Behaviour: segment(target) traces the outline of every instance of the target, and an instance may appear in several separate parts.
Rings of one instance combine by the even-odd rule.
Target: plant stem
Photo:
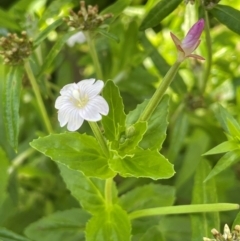
[[[107,146],[106,142],[98,125],[96,122],[88,122],[95,136],[103,151],[107,158],[109,155],[109,150]]]
[[[105,196],[106,206],[109,207],[112,205],[112,187],[113,179],[111,178],[107,179],[106,178],[105,187]]]
[[[169,87],[175,76],[181,63],[181,62],[176,61],[175,63],[169,70],[163,79],[160,85],[148,103],[148,104],[140,116],[138,121],[146,121],[150,118],[154,111],[157,107],[166,91],[168,87]]]
[[[103,76],[101,67],[99,62],[98,57],[95,46],[95,42],[89,31],[83,33],[85,34],[87,40],[90,52],[94,65],[97,77],[98,78],[101,80],[103,80]]]
[[[202,93],[204,93],[208,79],[209,79],[210,72],[212,64],[212,48],[211,41],[210,28],[208,12],[205,10],[204,9],[205,17],[205,30],[206,42],[207,52],[206,65],[205,70],[203,76],[202,84],[201,89]]]
[[[40,92],[37,82],[35,78],[28,60],[27,59],[24,63],[24,66],[31,84],[37,101],[40,111],[42,115],[43,120],[45,124],[46,128],[49,133],[51,133],[53,132],[51,124],[47,114],[47,112],[44,105]]]
[[[225,203],[217,203],[213,204],[205,204],[185,205],[174,206],[146,209],[135,211],[129,214],[129,219],[134,219],[149,216],[167,215],[176,214],[198,213],[207,212],[213,212],[226,211],[235,210],[239,209],[239,204]]]
[[[106,156],[107,157],[109,157],[109,150],[107,146],[106,142],[98,125],[96,122],[88,122],[97,140]],[[112,185],[113,179],[111,178],[107,179],[106,178],[105,187],[105,198],[106,206],[109,207],[111,206],[112,202]]]

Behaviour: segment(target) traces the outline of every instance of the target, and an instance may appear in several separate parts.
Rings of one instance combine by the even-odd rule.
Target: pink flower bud
[[[188,57],[192,57],[196,59],[203,60],[204,60],[204,58],[198,55],[192,53],[199,45],[201,41],[200,39],[199,39],[204,28],[204,19],[200,19],[197,23],[194,24],[188,32],[185,38],[181,41],[172,33],[170,33],[175,45],[179,51],[179,61],[183,61],[184,59]]]

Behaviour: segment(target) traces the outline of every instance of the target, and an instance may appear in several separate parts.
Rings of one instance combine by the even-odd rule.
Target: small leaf
[[[117,205],[114,205],[110,207],[100,211],[97,215],[93,216],[88,223],[86,229],[86,241],[116,241],[114,240],[121,241],[130,241],[131,232],[131,228],[130,221],[127,214],[121,207]]]
[[[130,212],[141,209],[151,208],[158,207],[169,206],[173,205],[175,198],[175,188],[170,186],[164,186],[164,185],[151,183],[146,185],[135,188],[132,190],[121,196],[119,200],[119,204],[128,212]]]
[[[192,204],[203,204],[216,203],[218,202],[216,186],[213,178],[208,184],[204,183],[203,182],[207,175],[211,169],[209,164],[205,159],[201,160],[199,164],[195,175],[193,188],[192,199]],[[198,240],[198,237],[203,236],[207,237],[212,233],[210,232],[213,227],[217,229],[219,228],[220,221],[218,212],[215,213],[214,213],[191,214],[192,235],[192,239],[190,240]]]
[[[37,47],[49,34],[49,33],[55,29],[63,23],[63,19],[59,19],[57,20],[51,24],[38,34],[39,35],[35,38],[34,43],[34,47]]]
[[[148,28],[154,27],[157,25],[174,10],[176,9],[178,5],[183,1],[181,0],[170,0],[172,1],[166,0],[162,0],[156,4],[150,11],[144,19],[140,27],[140,30],[144,30]]]
[[[94,137],[83,134],[75,133],[64,133],[62,134],[54,134],[34,140],[30,144],[31,146],[47,156],[51,158],[55,161],[63,164],[69,167],[69,168],[83,172],[86,176],[102,178],[104,179],[106,178],[113,177],[115,174],[109,169],[108,164],[108,159],[104,156],[103,152]]]
[[[0,240],[3,241],[32,241],[11,231],[6,229],[7,228],[1,227],[0,228]]]
[[[225,25],[231,30],[236,33],[240,35],[240,11],[231,7],[230,6],[217,4],[214,8],[210,10],[210,13],[216,18],[217,18],[219,22]]]
[[[217,107],[215,111],[214,111],[216,116],[222,127],[226,132],[233,136],[235,136],[239,133],[240,133],[240,127],[238,123],[232,115],[224,108],[220,105],[218,105],[218,109]],[[236,127],[233,129],[237,130],[236,132],[232,132],[233,126]],[[239,136],[240,139],[240,134]]]
[[[66,166],[62,164],[58,164],[59,169],[68,189],[70,190],[72,195],[78,200],[83,208],[93,214],[99,213],[97,212],[105,208],[104,189],[105,185],[105,181],[103,180],[98,179],[94,178],[89,178],[83,175],[81,172],[67,168]],[[114,204],[117,200],[117,191],[115,186],[113,184],[112,191],[112,196],[113,202]]]
[[[28,226],[25,230],[26,236],[36,241],[66,241],[66,239],[69,241],[84,241],[85,239],[84,234],[85,230],[85,226],[90,216],[86,211],[80,209],[74,208],[74,209],[56,212],[33,223]]]
[[[118,87],[111,81],[107,81],[107,82],[103,90],[103,96],[106,100],[108,102],[109,108],[109,112],[107,116],[103,116],[102,121],[102,123],[104,127],[106,137],[111,141],[116,141],[119,139],[121,131],[125,130],[125,120],[126,116],[124,112],[124,108],[121,96]]]
[[[118,43],[119,43],[119,39],[116,35],[112,34],[105,30],[100,28],[99,29],[98,27],[97,32],[106,37],[117,42]]]
[[[128,133],[131,132],[126,138],[123,143],[120,143],[119,148],[119,152],[127,154],[136,147],[137,147],[139,143],[142,139],[147,129],[147,123],[145,122],[138,122],[128,128],[127,131]]]
[[[235,150],[227,153],[220,159],[211,171],[207,177],[204,181],[205,182],[209,180],[213,177],[217,175],[218,174],[223,171],[230,166],[239,161],[240,156],[240,152],[239,150]]]
[[[46,57],[44,62],[37,76],[38,78],[48,69],[55,58],[61,50],[65,43],[72,35],[76,33],[76,29],[75,31],[72,31],[65,34],[61,37],[59,38],[50,51]]]
[[[114,18],[115,18],[120,14],[121,14],[126,7],[130,4],[132,0],[119,0],[117,1],[103,10],[100,14],[102,15],[111,13],[111,15],[112,13]]]
[[[112,169],[117,172],[124,177],[145,177],[150,178],[155,180],[160,179],[164,179],[169,178],[173,176],[175,172],[174,173],[173,165],[168,162],[168,160],[157,151],[145,150],[138,149],[133,152],[133,157],[128,156],[123,159],[117,157],[109,160],[109,164]]]
[[[8,181],[8,174],[9,160],[8,160],[6,155],[2,148],[0,147],[0,179],[0,207],[6,196],[6,192]]]
[[[144,148],[142,149],[160,150],[163,142],[165,140],[167,127],[168,124],[167,119],[168,114],[169,96],[165,95],[158,106],[153,113],[148,122],[148,127],[146,132],[141,142],[140,143],[140,147]],[[129,126],[137,121],[140,116],[140,115],[146,106],[148,104],[149,100],[145,100],[142,104],[138,105],[136,109],[130,112],[127,116],[126,122],[127,126]]]
[[[228,141],[224,142],[213,148],[207,152],[202,155],[209,155],[223,153],[231,151],[238,149],[240,149],[240,148],[239,144],[235,141]]]
[[[23,68],[21,67],[13,67],[15,68],[11,68],[6,77],[4,80],[4,82],[3,89],[4,87],[3,94],[4,118],[4,122],[7,135],[7,138],[10,144],[14,149],[16,152],[17,150],[18,145],[19,123],[19,114],[20,96],[21,88],[23,73]]]

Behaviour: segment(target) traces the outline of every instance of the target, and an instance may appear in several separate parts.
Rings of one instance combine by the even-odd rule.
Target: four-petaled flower
[[[102,119],[102,115],[107,115],[109,111],[109,107],[107,102],[103,97],[99,95],[104,86],[104,82],[100,80],[95,81],[95,79],[87,79],[81,81],[77,83],[68,84],[61,89],[60,92],[61,95],[57,98],[55,104],[55,108],[58,109],[58,121],[60,122],[60,126],[62,127],[67,124],[67,129],[70,131],[74,131],[80,128],[84,120],[96,122]]]
[[[190,57],[201,60],[204,60],[204,58],[198,55],[192,53],[199,45],[201,41],[200,39],[199,39],[204,28],[204,19],[200,19],[197,23],[194,24],[188,32],[185,38],[181,41],[172,33],[170,33],[175,45],[179,51],[178,61],[182,62],[185,58]]]

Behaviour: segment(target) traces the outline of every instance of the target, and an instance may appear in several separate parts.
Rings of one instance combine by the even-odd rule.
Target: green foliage
[[[61,176],[62,176],[66,184],[68,189],[70,190],[72,195],[78,200],[83,208],[89,212],[93,214],[98,214],[99,210],[104,209],[105,205],[104,192],[104,186],[105,182],[102,180],[94,178],[89,178],[85,176],[80,172],[75,170],[70,169],[65,166],[61,164],[57,164],[61,172]],[[116,202],[117,196],[116,198],[117,193],[114,186],[113,186],[114,202]]]
[[[21,67],[16,67],[10,69],[4,79],[3,92],[3,104],[5,108],[4,111],[4,122],[8,140],[10,144],[14,149],[16,152],[17,150],[18,145],[19,123],[19,115],[20,95],[22,82],[23,70]]]
[[[87,224],[86,231],[86,240],[89,241],[93,241],[97,240],[102,241],[109,241],[113,240],[126,241],[130,241],[130,236],[131,228],[130,221],[126,213],[121,207],[117,205],[114,205],[109,207],[104,210],[100,211],[97,215],[93,216]]]
[[[30,145],[34,148],[43,153],[51,158],[55,161],[63,164],[69,167],[69,168],[83,172],[86,175],[91,177],[108,178],[114,176],[114,172],[108,168],[108,160],[100,147],[97,142],[93,137],[85,135],[81,135],[78,133],[64,133],[62,134],[52,134],[48,136],[37,139],[31,142]]]
[[[66,238],[70,241],[85,241],[84,234],[85,226],[87,221],[89,220],[90,216],[86,211],[79,209],[75,208],[70,210],[60,211],[56,213],[50,215],[41,219],[27,227],[25,231],[26,236],[35,241],[48,241],[57,240],[62,241],[66,240]]]
[[[136,210],[145,208],[149,208],[163,206],[169,206],[173,205],[175,198],[175,191],[173,187],[169,186],[150,183],[146,185],[138,187],[132,190],[121,196],[119,202],[122,207],[129,212]],[[150,195],[153,198],[149,199]]]
[[[2,150],[4,149],[0,148],[0,163],[1,167],[0,172],[0,194],[1,192],[0,199],[0,206],[1,206],[6,196],[7,187],[8,181],[8,173],[7,173],[9,165],[9,162],[6,156],[6,153]]]
[[[124,129],[125,125],[125,120],[126,116],[124,112],[124,108],[121,96],[117,87],[112,81],[108,81],[105,86],[104,90],[103,91],[103,95],[108,103],[109,105],[110,110],[108,115],[103,117],[102,122],[105,130],[105,134],[109,141],[118,141],[119,138],[121,133]]]
[[[180,0],[174,0],[170,1],[166,0],[162,0],[159,2],[152,8],[143,21],[140,27],[141,30],[144,30],[151,27],[155,27],[157,25],[174,10],[182,1]]]
[[[0,227],[0,240],[3,241],[30,241],[30,240],[13,232],[9,230],[5,229],[7,228]]]
[[[195,176],[194,181],[194,185],[192,197],[192,204],[214,203],[218,203],[217,192],[214,178],[208,183],[203,183],[204,180],[211,169],[210,165],[207,161],[203,159],[199,164]],[[211,233],[212,226],[219,230],[219,214],[217,213],[205,213],[201,214],[197,214],[191,215],[192,235],[192,240],[198,240],[201,235],[205,237],[209,236]]]
[[[156,151],[150,150],[144,150],[139,148],[132,152],[131,151],[132,156],[127,156],[123,159],[116,156],[109,160],[109,164],[112,170],[118,173],[124,177],[147,177],[155,180],[159,179],[163,179],[173,177],[174,173],[173,165],[169,163],[166,158]]]
[[[140,143],[140,147],[144,149],[158,150],[161,149],[162,144],[166,136],[166,131],[168,123],[167,124],[168,106],[168,100],[169,102],[168,96],[165,96],[155,110],[153,114],[150,118],[146,133],[144,134],[143,138]],[[130,112],[127,116],[126,122],[127,126],[129,126],[135,122],[137,121],[140,116],[141,113],[148,103],[146,99],[142,104],[138,105],[136,109]]]
[[[218,19],[218,21],[225,25],[231,30],[238,34],[240,34],[240,11],[231,7],[226,5],[222,5],[218,4],[211,10],[210,11],[211,14]]]
[[[210,237],[212,228],[218,229],[226,223],[235,225],[240,224],[239,212],[218,213],[239,208],[238,194],[240,187],[239,169],[240,151],[240,90],[239,57],[239,1],[221,0],[221,5],[213,1],[191,1],[184,5],[182,0],[100,0],[86,0],[86,9],[76,0],[48,1],[30,0],[9,0],[8,8],[0,2],[0,38],[0,55],[5,55],[5,60],[0,59],[0,146],[0,241],[61,241],[65,240],[110,241],[157,241],[202,240],[204,236]],[[84,122],[80,129],[74,132],[66,132],[67,127],[61,128],[57,120],[71,118],[72,112],[62,118],[54,107],[60,90],[67,91],[66,85],[85,79],[100,79],[105,83],[100,93],[95,93],[95,89],[72,91],[66,98],[74,108],[87,108],[92,118],[100,121]],[[190,58],[185,59],[180,66],[175,62],[179,54],[170,36],[170,32],[180,36],[185,36],[193,24],[200,18],[204,19],[205,27],[200,39],[201,43],[194,52],[204,57],[206,62]],[[19,36],[26,36],[34,41],[32,51],[21,49],[22,53],[30,56],[23,66],[7,66],[7,56],[15,55],[19,50],[14,46],[8,50],[15,32]],[[92,32],[84,32],[87,41],[76,39],[77,45],[71,46],[65,44],[70,37],[82,30],[70,27],[64,22],[66,18],[76,21],[82,21],[81,16],[87,16],[86,29],[90,28]],[[100,95],[108,102],[109,112],[104,116],[95,118],[91,108],[102,108],[94,102],[90,103],[88,94],[82,96],[82,91]],[[161,100],[152,114],[145,117],[155,90],[167,83],[167,87],[155,100]],[[100,13],[95,19],[97,10],[95,4],[99,5]],[[17,47],[25,40],[19,37]],[[104,20],[107,14],[114,14],[111,18]],[[77,15],[69,14],[72,8]],[[94,30],[91,26],[100,26]]]

